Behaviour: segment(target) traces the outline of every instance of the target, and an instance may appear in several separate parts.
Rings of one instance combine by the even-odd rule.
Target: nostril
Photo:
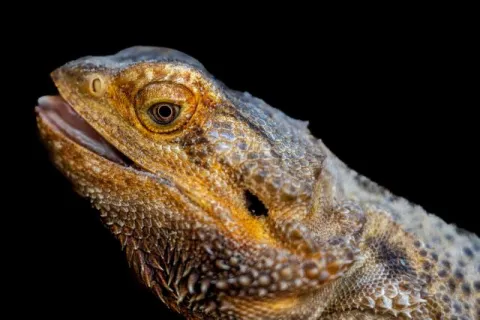
[[[90,90],[94,95],[99,96],[102,94],[105,88],[104,87],[104,83],[103,79],[99,76],[92,76],[90,79]]]
[[[251,191],[245,190],[245,195],[247,206],[248,209],[253,216],[258,216],[256,217],[264,216],[268,216],[268,210],[260,200],[259,198],[250,192]]]
[[[96,78],[92,80],[92,85],[91,83],[92,89],[92,91],[96,93],[100,92],[102,88],[101,89],[102,85],[101,80],[98,78]]]

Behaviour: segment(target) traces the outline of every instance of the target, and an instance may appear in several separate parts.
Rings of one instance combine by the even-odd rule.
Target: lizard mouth
[[[49,125],[75,142],[103,157],[122,165],[128,166],[133,162],[124,155],[105,139],[74,110],[60,95],[55,96],[43,96],[38,99],[38,104],[35,110]]]

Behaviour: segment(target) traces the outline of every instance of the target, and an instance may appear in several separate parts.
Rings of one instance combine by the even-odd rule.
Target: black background
[[[48,72],[68,61],[86,55],[110,54],[132,45],[149,45],[170,47],[186,52],[201,61],[209,71],[232,88],[249,92],[293,117],[310,121],[311,131],[352,168],[450,222],[478,234],[477,188],[470,183],[478,181],[477,142],[478,73],[474,68],[477,59],[468,21],[456,22],[428,23],[412,26],[410,20],[399,20],[391,26],[361,22],[346,26],[340,21],[326,26],[311,20],[309,25],[294,29],[287,19],[280,27],[268,25],[263,28],[228,30],[220,22],[208,27],[197,23],[186,30],[180,27],[184,20],[164,21],[148,26],[122,27],[119,19],[117,24],[100,24],[93,14],[90,23],[85,23],[86,15],[78,29],[72,30],[75,20],[69,21],[67,16],[49,26],[39,22],[21,39],[22,47],[18,47],[9,55],[21,58],[15,79],[21,90],[14,92],[16,120],[4,124],[8,128],[13,128],[15,144],[14,161],[22,175],[11,184],[20,222],[13,226],[28,230],[25,245],[18,241],[21,256],[28,256],[27,271],[21,275],[30,285],[21,288],[23,299],[34,302],[36,313],[55,316],[152,317],[164,319],[174,316],[138,284],[128,267],[118,244],[100,223],[97,212],[85,201],[73,193],[68,182],[54,169],[37,137],[33,109],[39,95],[56,93]],[[242,27],[259,16],[248,16],[241,20]]]

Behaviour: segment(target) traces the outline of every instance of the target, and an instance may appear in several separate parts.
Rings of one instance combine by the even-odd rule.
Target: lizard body
[[[390,192],[350,169],[319,140],[311,135],[305,122],[295,120],[259,99],[230,89],[216,79],[196,60],[180,52],[166,48],[132,47],[111,56],[82,58],[68,63],[51,73],[61,96],[41,98],[37,107],[39,132],[56,166],[72,183],[78,193],[89,199],[99,211],[103,222],[120,242],[132,267],[143,283],[166,305],[190,319],[478,319],[480,310],[480,240],[476,235],[460,230]]]

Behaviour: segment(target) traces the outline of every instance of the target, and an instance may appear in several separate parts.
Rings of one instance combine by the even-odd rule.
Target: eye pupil
[[[162,104],[157,104],[152,106],[149,110],[151,116],[153,120],[159,124],[168,124],[172,122],[177,117],[179,109],[180,108],[176,105],[171,104],[167,103],[160,103]]]
[[[172,115],[172,110],[170,106],[166,105],[162,105],[159,107],[159,111],[158,111],[160,116],[166,118]]]

